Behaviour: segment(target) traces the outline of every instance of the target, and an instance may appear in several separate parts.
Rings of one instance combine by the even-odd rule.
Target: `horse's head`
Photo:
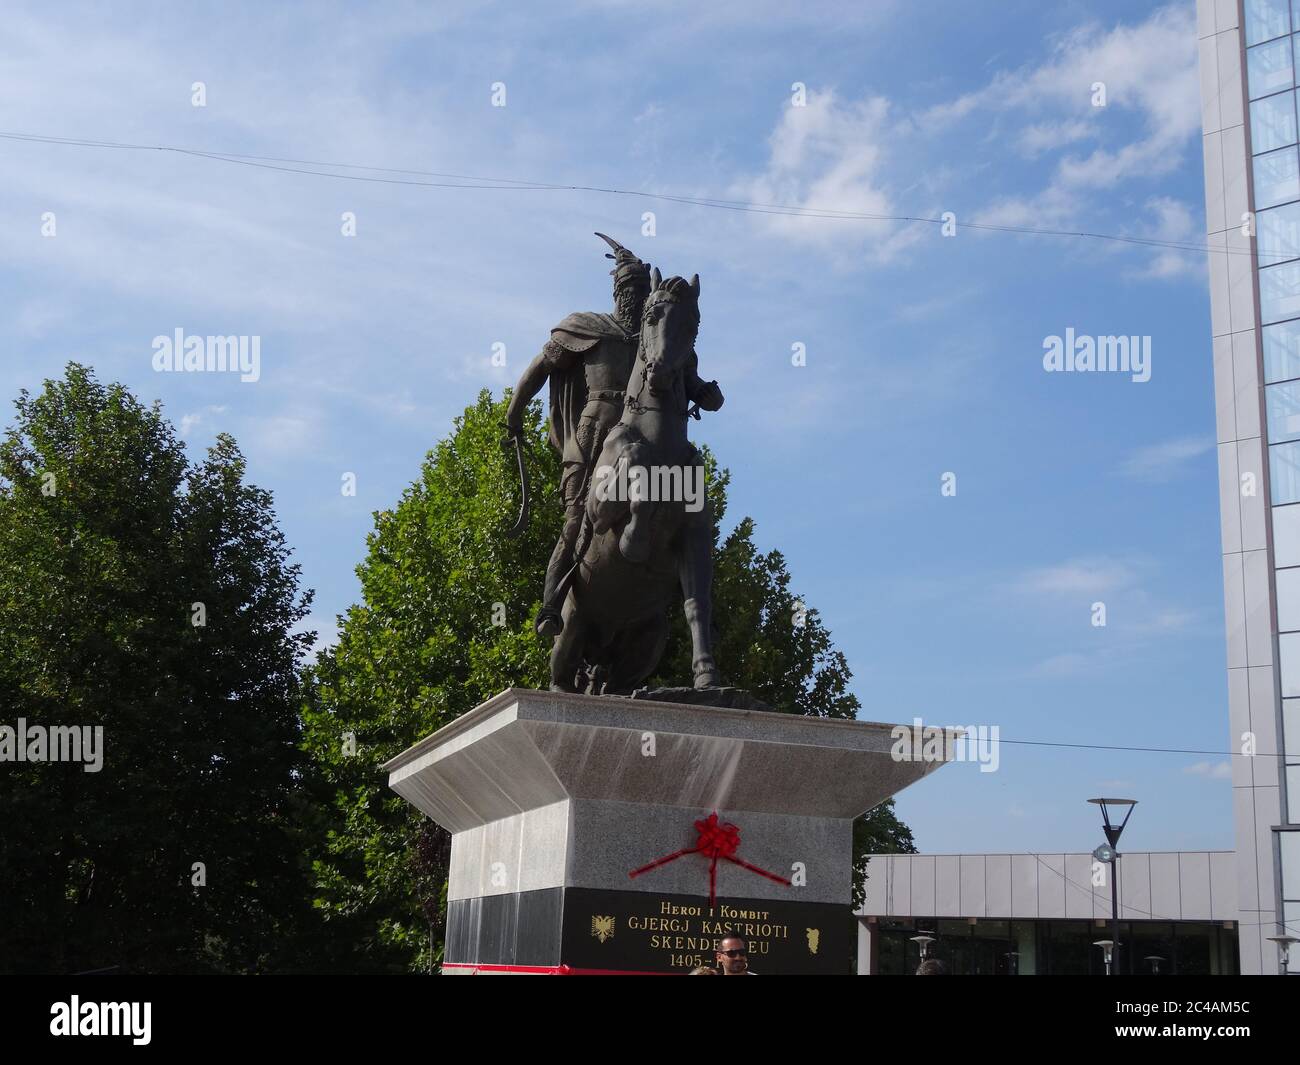
[[[700,321],[699,305],[700,283],[697,274],[688,282],[682,276],[663,280],[657,268],[651,272],[652,287],[643,309],[639,352],[644,364],[645,379],[651,393],[659,393],[670,389],[693,350]]]

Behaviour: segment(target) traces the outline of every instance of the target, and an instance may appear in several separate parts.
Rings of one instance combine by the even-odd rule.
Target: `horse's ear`
[[[657,267],[653,267],[651,273],[652,291],[659,289],[662,279],[661,273]]]
[[[694,274],[691,281],[690,286],[695,299],[698,300],[701,288],[698,274]]]

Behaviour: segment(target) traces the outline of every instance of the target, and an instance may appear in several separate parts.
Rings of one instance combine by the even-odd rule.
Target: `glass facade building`
[[[954,975],[1035,975],[1104,974],[1106,957],[1098,942],[1112,939],[1112,896],[1105,866],[1099,867],[1090,853],[931,854],[875,855],[868,859],[863,904],[859,911],[858,973],[866,975],[914,975],[921,958],[919,936],[928,936],[927,955],[942,960]],[[1114,954],[1121,975],[1224,975],[1240,973],[1238,867],[1234,851],[1182,851],[1121,853],[1118,884],[1119,950]]]
[[[881,975],[914,975],[921,960],[920,944],[912,938],[924,933],[935,937],[927,946],[927,957],[941,959],[952,975],[1105,975],[1104,953],[1093,944],[1112,935],[1109,921],[957,920],[933,918],[879,919],[874,973]],[[1120,942],[1131,946],[1117,955],[1120,975],[1230,975],[1238,973],[1237,932],[1212,922],[1120,922]]]
[[[1198,0],[1198,27],[1224,575],[1230,730],[1232,760],[1241,970],[1245,973],[1278,973],[1278,950],[1268,937],[1287,933],[1300,937],[1300,118],[1297,111],[1300,64],[1300,0]],[[1300,973],[1300,951],[1293,951],[1289,969]]]

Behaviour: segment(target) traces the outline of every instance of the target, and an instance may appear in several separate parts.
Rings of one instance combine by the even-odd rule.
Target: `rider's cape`
[[[568,360],[568,365],[554,368],[549,377],[550,444],[563,455],[564,444],[576,430],[579,419],[587,401],[586,376],[582,358]],[[551,340],[567,351],[579,354],[591,350],[603,339],[628,340],[628,336],[613,315],[599,312],[577,312],[568,316],[551,331]]]

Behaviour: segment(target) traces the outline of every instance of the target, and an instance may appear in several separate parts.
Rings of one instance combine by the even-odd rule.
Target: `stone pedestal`
[[[891,725],[735,709],[508,689],[384,764],[391,788],[453,834],[444,972],[688,972],[694,965],[714,962],[714,947],[724,934],[737,933],[749,941],[751,968],[758,973],[850,973],[856,938],[851,910],[851,822],[942,763],[891,758]],[[716,896],[709,904],[710,859],[688,853],[633,878],[628,875],[657,859],[697,845],[696,822],[715,812],[739,830],[738,859],[794,882],[784,885],[725,859],[716,865]]]

